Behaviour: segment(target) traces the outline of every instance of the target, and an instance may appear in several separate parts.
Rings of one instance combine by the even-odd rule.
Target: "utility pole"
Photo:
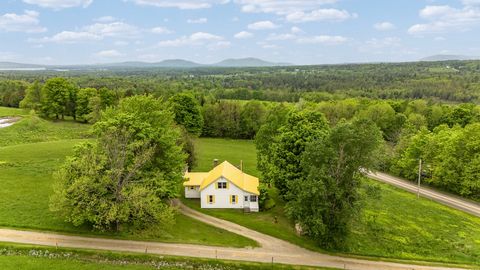
[[[419,159],[419,163],[418,178],[418,183],[417,194],[417,198],[419,198],[420,194],[420,188],[421,180],[422,164],[422,159]]]

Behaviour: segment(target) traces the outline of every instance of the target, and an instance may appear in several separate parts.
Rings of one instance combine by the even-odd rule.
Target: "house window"
[[[227,183],[225,182],[217,182],[217,188],[220,189],[226,189],[227,187]]]
[[[235,195],[231,195],[230,202],[231,200],[231,204],[236,204],[237,202],[237,198],[239,198]]]
[[[196,188],[194,186],[190,186],[189,188],[190,190],[194,190]]]
[[[207,201],[209,204],[213,204],[215,202],[215,198],[214,195],[208,195],[207,197]]]
[[[253,195],[250,196],[250,201],[253,202],[257,202],[257,196]]]
[[[248,196],[244,196],[244,201],[246,202],[250,201],[248,199],[249,197]]]

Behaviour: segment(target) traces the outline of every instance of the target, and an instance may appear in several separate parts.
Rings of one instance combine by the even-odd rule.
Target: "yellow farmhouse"
[[[224,162],[216,166],[209,172],[186,172],[185,177],[187,181],[184,182],[185,194],[185,198],[200,198],[201,204],[201,208],[227,208],[244,209],[245,211],[258,212],[259,210],[258,198],[259,192],[258,188],[259,184],[259,179],[244,172],[225,160]]]

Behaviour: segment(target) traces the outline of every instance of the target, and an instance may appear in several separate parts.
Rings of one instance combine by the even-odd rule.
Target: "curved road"
[[[420,187],[420,195],[424,197],[429,198],[441,203],[474,215],[480,217],[480,204],[470,201],[451,195],[447,194],[425,187]],[[416,184],[406,180],[383,173],[379,172],[369,172],[365,174],[370,178],[393,185],[413,193],[417,193],[418,188]]]
[[[241,226],[237,224],[200,213],[185,206],[178,201],[174,201],[181,211],[186,215],[211,225],[245,236],[258,242],[261,247],[257,248],[234,248],[181,244],[176,244],[99,238],[72,236],[42,232],[23,231],[8,229],[0,229],[0,242],[9,242],[40,245],[107,250],[133,252],[145,252],[153,254],[210,258],[269,263],[273,262],[294,265],[317,266],[345,269],[372,270],[377,269],[395,270],[418,269],[454,269],[452,268],[425,266],[349,258],[322,254],[307,250],[284,241]]]

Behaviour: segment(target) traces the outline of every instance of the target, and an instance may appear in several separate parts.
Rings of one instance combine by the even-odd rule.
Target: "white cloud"
[[[220,41],[212,43],[206,46],[210,50],[216,50],[228,48],[231,46],[231,42],[227,41]]]
[[[141,31],[135,26],[131,25],[121,22],[113,22],[111,23],[97,23],[83,27],[80,31],[63,31],[54,35],[50,37],[44,37],[40,39],[28,39],[32,42],[44,43],[48,42],[61,43],[76,43],[94,41],[101,40],[106,37],[123,38],[131,38],[137,36]]]
[[[321,35],[317,35],[319,36],[305,37],[297,39],[297,42],[301,44],[318,44],[333,45],[345,43],[348,39],[346,37],[340,36]]]
[[[384,31],[393,30],[395,28],[394,24],[393,24],[389,22],[385,21],[386,22],[380,22],[373,25],[374,28],[379,31]]]
[[[287,21],[297,23],[317,21],[343,21],[352,18],[356,18],[358,14],[352,14],[345,10],[331,9],[319,9],[308,12],[298,11],[291,13],[286,16]]]
[[[189,19],[188,18],[187,23],[194,24],[203,24],[208,22],[208,19],[206,18],[199,18],[197,19]]]
[[[94,19],[94,21],[99,22],[103,22],[103,23],[116,21],[116,18],[112,16],[104,16]]]
[[[290,0],[286,1],[270,0],[264,0],[260,1],[256,0],[235,0],[235,2],[241,6],[243,12],[254,13],[272,13],[282,15],[290,14],[291,13],[301,11],[309,11],[317,9],[322,6],[328,4],[332,4],[337,2],[337,0]]]
[[[243,12],[252,13],[272,13],[277,15],[284,16],[287,21],[292,22],[330,21],[341,21],[352,18],[356,18],[357,14],[353,13],[353,14],[345,10],[340,10],[332,8],[323,8],[324,6],[338,2],[338,0],[290,0],[286,1],[268,0],[235,0],[234,2],[240,5]]]
[[[94,56],[102,58],[114,58],[119,57],[125,55],[115,50],[102,50],[104,51],[100,51],[94,54]]]
[[[261,45],[263,49],[276,49],[281,48],[277,45],[273,44],[264,44],[262,45]]]
[[[274,41],[291,40],[296,39],[297,37],[296,35],[289,33],[281,34],[277,34],[273,33],[275,34],[270,34],[266,39],[266,40],[270,41]]]
[[[259,21],[248,25],[248,28],[252,30],[265,30],[274,29],[278,27],[277,25],[270,21]]]
[[[28,4],[37,5],[44,8],[51,8],[57,10],[68,8],[81,6],[82,7],[87,7],[94,1],[92,0],[24,0],[22,1]]]
[[[131,37],[136,35],[139,33],[139,29],[135,26],[126,23],[120,22],[113,22],[109,23],[97,23],[87,26],[83,27],[84,31],[104,37],[112,37],[116,36],[127,37]]]
[[[184,36],[176,39],[160,41],[157,45],[160,47],[167,47],[190,46],[199,46],[203,45],[212,46],[213,44],[217,44],[221,41],[224,41],[224,38],[220,36],[209,33],[203,32],[197,32],[189,36]]]
[[[370,49],[371,49],[392,48],[401,46],[401,39],[397,37],[388,37],[381,39],[373,38],[367,41],[366,44]]]
[[[291,32],[295,34],[302,33],[304,32],[301,28],[294,26],[292,27],[291,28]]]
[[[17,32],[36,33],[48,31],[45,27],[40,26],[39,19],[39,12],[26,10],[23,14],[7,13],[0,16],[0,31],[13,32]]]
[[[253,37],[253,34],[249,32],[245,31],[241,31],[234,35],[234,38],[239,39],[247,39]]]
[[[229,2],[224,0],[180,0],[176,1],[160,0],[129,0],[138,5],[153,6],[163,8],[175,8],[187,10],[192,9],[202,9],[209,8],[215,4],[223,4]]]
[[[446,5],[433,5],[425,7],[419,11],[419,15],[422,19],[427,20],[427,22],[413,25],[408,29],[408,33],[418,35],[432,33],[443,33],[453,31],[468,31],[472,27],[480,24],[480,6],[476,6],[480,1],[475,1],[471,0],[469,1],[463,1],[464,5],[462,8],[456,8]]]
[[[101,36],[87,32],[62,31],[62,32],[56,34],[50,37],[44,37],[40,39],[31,39],[28,41],[35,42],[44,43],[48,42],[61,43],[74,43],[101,40],[102,38]]]
[[[165,27],[157,26],[159,27],[155,27],[151,29],[151,32],[155,34],[170,34],[174,32]]]

